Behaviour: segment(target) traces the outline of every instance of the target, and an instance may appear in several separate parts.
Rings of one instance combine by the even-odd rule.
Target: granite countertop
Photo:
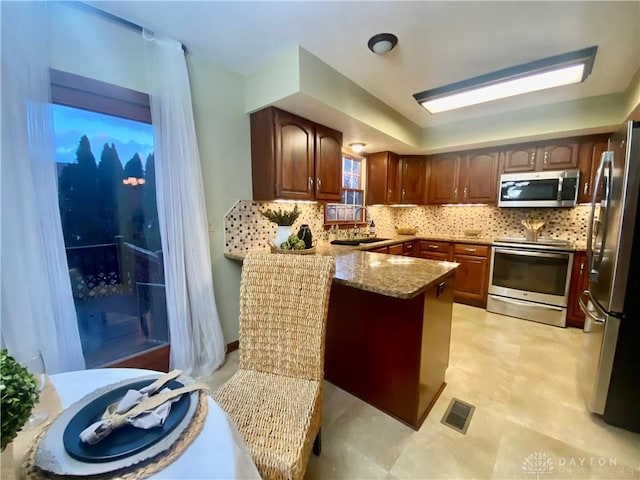
[[[404,299],[411,298],[425,291],[441,280],[445,276],[457,268],[458,264],[451,262],[441,262],[411,257],[391,255],[361,251],[354,251],[348,254],[335,257],[336,267],[335,282],[341,284],[384,295]]]
[[[332,245],[327,242],[319,242],[316,246],[316,255],[329,255],[335,257],[336,267],[335,282],[341,284],[376,293],[397,298],[411,298],[425,291],[455,269],[459,264],[452,262],[441,262],[417,258],[369,252],[363,251],[361,246],[346,246]],[[226,253],[225,257],[238,261],[242,261],[249,251],[244,252]],[[250,252],[258,252],[269,253],[271,249],[255,249]],[[376,242],[374,245],[390,244],[394,241]]]

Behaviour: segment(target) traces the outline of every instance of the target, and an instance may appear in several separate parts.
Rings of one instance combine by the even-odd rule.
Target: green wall
[[[191,83],[195,125],[201,160],[206,201],[215,295],[225,342],[229,343],[238,339],[238,322],[240,266],[223,257],[224,247],[223,216],[239,198],[251,198],[249,118],[245,113],[244,78],[193,54],[188,54],[187,61]],[[66,4],[50,3],[50,48],[53,68],[141,91],[147,91],[144,44],[140,33],[90,12]]]

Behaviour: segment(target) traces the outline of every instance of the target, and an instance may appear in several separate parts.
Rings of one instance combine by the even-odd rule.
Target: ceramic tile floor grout
[[[571,328],[563,329],[490,313],[478,308],[454,304],[449,368],[446,376],[447,386],[419,431],[415,431],[331,384],[325,381],[323,423],[323,451],[320,457],[311,456],[305,479],[373,478],[394,479],[478,478],[513,479],[560,479],[587,478],[610,479],[640,479],[640,435],[611,426],[587,412],[578,388],[577,373],[582,335],[580,330]],[[452,397],[474,404],[476,408],[466,436],[439,423]],[[238,365],[239,353],[228,354],[226,364],[205,380],[215,389],[234,373]]]

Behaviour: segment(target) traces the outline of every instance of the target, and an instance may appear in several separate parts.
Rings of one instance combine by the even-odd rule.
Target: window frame
[[[150,98],[148,94],[127,88],[55,69],[50,69],[51,103],[82,109],[145,123],[152,124],[150,102]]]
[[[359,192],[362,196],[362,206],[366,206],[364,204],[366,190],[365,179],[366,159],[353,154],[349,152],[342,152],[342,159],[341,184],[344,185],[344,159],[349,159],[360,163],[360,184],[361,188],[357,189],[348,187],[341,186],[341,199],[344,192]],[[328,202],[324,204],[324,226],[329,227],[336,225],[339,228],[345,228],[352,227],[355,225],[366,225],[366,212],[364,208],[358,213],[358,218],[346,220],[328,220],[328,207],[336,205],[352,205],[339,202]]]

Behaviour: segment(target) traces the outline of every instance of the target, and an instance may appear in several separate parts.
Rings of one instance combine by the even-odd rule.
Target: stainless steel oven
[[[563,327],[566,325],[566,317],[570,277],[573,260],[573,253],[561,245],[500,242],[492,247],[487,307],[488,311]]]

